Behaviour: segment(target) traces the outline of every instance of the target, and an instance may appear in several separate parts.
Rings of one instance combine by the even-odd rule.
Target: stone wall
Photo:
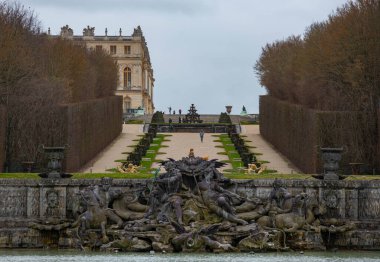
[[[5,159],[5,146],[6,128],[7,124],[6,113],[5,107],[1,106],[0,107],[0,173],[4,171],[3,170]]]
[[[43,179],[35,180],[0,179],[0,247],[42,247],[44,239],[43,232],[28,227],[33,222],[39,219],[43,221],[53,213],[62,219],[73,220],[78,214],[79,198],[77,194],[80,189],[92,185],[102,185],[102,179],[72,180],[68,179],[58,180]],[[293,195],[304,192],[309,196],[314,196],[328,208],[325,218],[335,218],[339,221],[344,222],[350,221],[356,223],[357,229],[338,235],[331,240],[333,246],[345,248],[372,249],[380,250],[380,181],[335,181],[331,182],[318,180],[283,180],[283,184]],[[272,189],[273,180],[238,180],[229,190],[248,197],[256,196],[264,199],[268,197]],[[151,186],[152,180],[139,180],[115,179],[107,181],[111,186],[111,190],[126,190]],[[56,204],[49,202],[50,195],[57,196]]]
[[[66,117],[66,142],[68,146],[65,163],[65,170],[68,172],[78,171],[82,166],[94,157],[122,132],[122,98],[118,96],[114,96],[101,99],[88,101],[76,104],[71,104],[64,106],[64,114]]]

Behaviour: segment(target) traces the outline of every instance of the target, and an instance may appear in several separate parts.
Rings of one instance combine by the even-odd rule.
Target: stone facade
[[[73,221],[78,215],[79,198],[77,193],[83,188],[95,185],[102,185],[102,179],[73,180],[69,179],[55,180],[48,179],[34,180],[0,179],[0,247],[43,247],[47,243],[55,243],[58,247],[64,237],[59,235],[59,230],[49,232],[36,230],[29,226],[38,219],[45,221],[50,217],[57,217],[62,220]],[[326,218],[333,218],[343,222],[352,222],[356,223],[356,229],[348,232],[328,236],[327,240],[332,247],[380,250],[380,181],[337,181],[303,180],[282,180],[283,185],[294,195],[303,192],[310,196],[315,196],[327,206]],[[236,180],[229,190],[248,197],[254,197],[267,198],[271,192],[274,180]],[[141,187],[151,188],[153,180],[108,179],[106,183],[111,185],[111,190],[134,190]]]
[[[118,36],[109,36],[106,28],[104,35],[95,35],[95,28],[87,26],[83,31],[83,35],[75,35],[72,29],[67,25],[62,27],[60,36],[51,36],[54,37],[60,37],[72,40],[79,44],[83,44],[89,49],[97,50],[101,49],[109,53],[114,59],[118,66],[118,73],[119,79],[115,94],[123,97],[123,109],[124,113],[134,113],[138,109],[144,109],[144,112],[150,114],[154,112],[153,93],[154,95],[154,77],[149,52],[146,41],[140,26],[136,28],[131,36],[122,35],[121,28]]]

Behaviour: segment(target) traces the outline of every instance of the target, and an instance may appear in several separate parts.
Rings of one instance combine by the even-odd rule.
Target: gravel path
[[[162,144],[169,147],[162,147],[159,152],[166,153],[157,155],[157,159],[164,160],[171,158],[178,160],[185,156],[188,156],[190,148],[193,148],[196,156],[207,157],[210,159],[228,160],[227,155],[220,155],[217,153],[225,150],[215,147],[222,144],[214,141],[218,138],[209,133],[205,133],[203,144],[198,133],[164,133],[172,135],[165,139],[171,140]],[[123,125],[123,132],[115,140],[84,167],[79,171],[87,173],[104,173],[108,169],[114,168],[118,165],[114,161],[118,159],[124,159],[126,155],[121,153],[133,150],[127,146],[136,144],[137,142],[132,140],[138,139],[138,135],[143,133],[143,125]],[[282,155],[269,143],[264,140],[260,134],[258,125],[242,125],[242,135],[246,135],[248,140],[252,141],[247,144],[255,147],[253,151],[261,154],[257,159],[269,161],[271,163],[265,164],[268,168],[276,170],[280,173],[288,174],[301,172],[287,159]],[[228,164],[222,169],[230,169],[232,165]],[[158,164],[154,164],[153,167],[158,167]]]
[[[263,138],[260,134],[259,125],[242,125],[242,135],[246,135],[248,137],[245,139],[252,141],[247,143],[248,145],[257,147],[252,149],[253,152],[261,153],[262,155],[257,156],[258,160],[265,160],[271,163],[265,164],[267,168],[276,170],[280,173],[283,174],[300,173],[300,171],[284,156],[275,149],[270,143],[263,139]]]
[[[116,168],[118,164],[114,161],[120,159],[125,159],[126,155],[121,153],[133,150],[133,149],[128,147],[129,145],[133,145],[138,142],[132,140],[138,139],[138,135],[143,133],[143,125],[137,125],[127,124],[123,125],[123,130],[121,134],[108,146],[101,152],[92,160],[87,163],[80,171],[84,173],[105,173],[107,169]]]
[[[195,156],[205,157],[207,156],[209,160],[213,159],[224,160],[228,160],[228,157],[225,155],[220,155],[216,153],[223,152],[225,149],[214,147],[222,144],[218,142],[213,142],[219,138],[211,135],[216,135],[218,134],[205,133],[203,143],[201,142],[200,137],[198,133],[164,133],[167,134],[171,134],[166,139],[171,141],[164,142],[163,144],[169,147],[163,147],[158,151],[161,153],[166,153],[164,154],[159,154],[157,158],[161,160],[165,160],[171,158],[178,160],[188,155],[191,148],[194,149]],[[226,169],[230,169],[232,165],[228,164],[220,170]],[[154,166],[155,167],[159,166],[156,163]]]

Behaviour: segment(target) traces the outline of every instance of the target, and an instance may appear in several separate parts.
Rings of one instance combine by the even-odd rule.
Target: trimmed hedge
[[[221,112],[220,116],[219,117],[218,123],[221,123],[232,124],[232,122],[230,117],[231,116],[226,113]]]
[[[7,119],[6,118],[6,108],[0,105],[0,172],[3,172],[3,170],[5,159],[5,153],[6,155],[5,148],[6,128]]]
[[[153,115],[151,121],[151,123],[165,123],[165,121],[163,113],[159,111],[156,111]]]
[[[375,156],[370,153],[365,140],[368,136],[367,131],[360,127],[361,115],[359,112],[341,111],[321,111],[309,109],[302,106],[288,103],[269,96],[260,96],[260,132],[263,137],[271,143],[284,155],[289,159],[301,170],[306,173],[318,173],[322,172],[322,164],[319,153],[319,147],[344,147],[345,151],[340,165],[346,174],[351,172],[349,163],[354,162],[361,162],[372,168],[371,162]]]
[[[69,147],[66,154],[65,163],[65,171],[72,172],[79,170],[82,166],[93,158],[116,138],[122,132],[122,98],[118,96],[112,96],[105,98],[87,101],[80,103],[66,105],[63,108],[64,113],[62,119],[65,119],[66,123],[65,138],[66,142]]]

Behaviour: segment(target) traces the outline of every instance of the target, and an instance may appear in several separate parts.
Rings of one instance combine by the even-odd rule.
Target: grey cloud
[[[31,0],[27,2],[34,7],[56,7],[78,11],[101,12],[113,10],[115,11],[120,10],[139,11],[143,11],[171,13],[178,13],[190,15],[201,13],[211,10],[210,2],[203,0],[106,0],[55,0]]]

